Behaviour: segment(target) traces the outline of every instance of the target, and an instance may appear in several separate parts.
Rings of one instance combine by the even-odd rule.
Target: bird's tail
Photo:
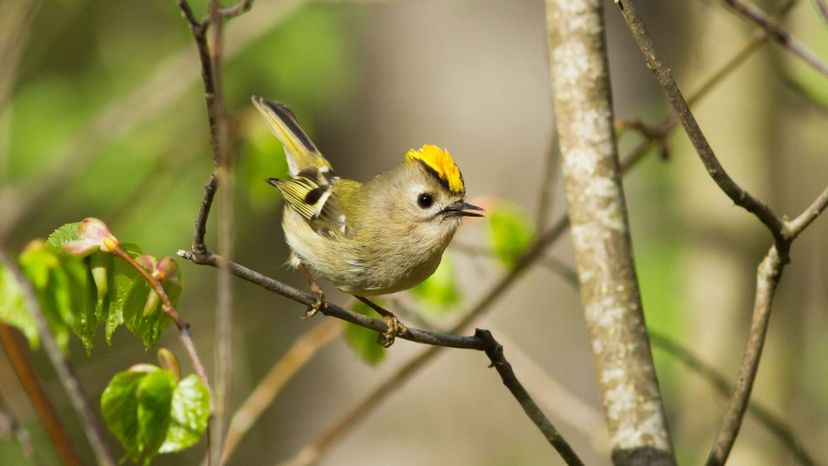
[[[286,106],[280,103],[266,100],[260,97],[252,96],[252,100],[254,104],[264,117],[270,129],[283,145],[291,175],[295,177],[302,170],[313,167],[325,167],[332,169],[330,162],[322,155],[310,138],[301,127],[292,111]]]

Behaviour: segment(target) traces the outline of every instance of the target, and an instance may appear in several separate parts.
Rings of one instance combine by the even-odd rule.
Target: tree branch
[[[630,0],[618,0],[621,12],[629,29],[640,49],[649,69],[655,74],[656,79],[668,98],[708,173],[724,193],[735,203],[755,215],[769,230],[776,241],[782,241],[783,220],[765,204],[754,197],[735,182],[724,169],[705,137],[682,94],[672,77],[671,72],[655,52],[652,42],[636,12],[635,8]]]
[[[491,362],[491,366],[497,370],[504,384],[510,391],[529,417],[544,435],[549,443],[553,446],[568,465],[584,465],[580,459],[557,430],[549,421],[522,385],[515,375],[503,352],[503,347],[496,341],[488,330],[476,329],[475,336],[485,342],[484,350]]]
[[[53,366],[93,450],[98,464],[102,466],[116,466],[112,458],[93,413],[88,404],[79,381],[73,369],[59,348],[51,329],[41,308],[31,284],[17,265],[15,261],[9,258],[5,251],[0,248],[0,264],[11,272],[21,289],[25,306],[36,321],[38,331],[44,350]]]
[[[733,388],[724,375],[713,367],[707,364],[669,336],[650,330],[650,339],[653,347],[661,350],[678,360],[695,373],[712,385],[721,396],[728,397],[732,392]],[[759,402],[754,400],[749,402],[748,411],[771,432],[778,437],[783,444],[790,450],[799,463],[805,466],[815,466],[814,460],[797,438],[790,427]]]
[[[778,26],[775,20],[771,18],[763,11],[759,7],[746,3],[741,0],[723,0],[726,5],[743,17],[765,30],[773,40],[801,59],[816,71],[828,78],[828,66],[824,63],[803,45],[789,34]]]
[[[27,345],[10,325],[0,323],[0,341],[19,380],[56,451],[58,457],[64,466],[81,466],[81,462],[57,412],[42,385],[28,354]],[[22,444],[25,453],[26,446]]]

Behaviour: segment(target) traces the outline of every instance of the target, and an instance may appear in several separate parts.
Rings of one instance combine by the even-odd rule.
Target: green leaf
[[[16,327],[24,334],[32,347],[35,348],[39,345],[37,325],[36,322],[30,312],[26,309],[22,292],[17,281],[12,273],[8,270],[0,266],[0,322]]]
[[[368,363],[372,365],[376,365],[384,359],[387,350],[377,342],[378,332],[351,323],[347,323],[344,332],[344,338],[346,342],[356,353],[360,357]],[[352,311],[365,315],[373,316],[374,311],[365,304],[360,302],[352,307]]]
[[[62,245],[73,241],[77,241],[80,237],[79,230],[81,222],[76,222],[63,225],[50,234],[46,241],[47,244],[55,250],[59,251]]]
[[[75,315],[73,311],[73,302],[80,301],[73,298],[73,276],[60,268],[63,264],[59,255],[42,241],[32,241],[25,249],[19,258],[21,268],[33,286],[38,301],[60,348],[65,351],[68,347],[69,329],[75,327]],[[77,293],[84,293],[85,288]]]
[[[136,368],[118,373],[111,379],[101,397],[101,411],[105,422],[108,428],[115,436],[126,450],[125,456],[135,462],[140,459],[142,448],[137,444],[138,426],[138,402],[136,394],[139,383],[150,369],[140,370]]]
[[[58,254],[59,266],[52,270],[52,275],[47,292],[53,293],[58,310],[67,322],[66,316],[71,315],[71,330],[81,339],[88,355],[90,354],[94,341],[94,337],[98,322],[96,314],[96,305],[94,283],[92,279],[91,271],[83,260],[66,254]]]
[[[138,411],[137,415],[138,429],[136,440],[145,455],[144,464],[147,465],[163,444],[170,424],[172,399],[175,388],[174,375],[168,371],[160,369],[149,373],[139,382],[136,395],[138,403]]]
[[[172,397],[171,418],[165,441],[158,452],[167,453],[179,451],[191,446],[199,441],[206,429],[210,412],[209,392],[201,380],[194,373],[181,380],[176,387]]]
[[[173,373],[151,365],[141,364],[115,375],[101,396],[101,409],[105,423],[126,450],[126,457],[136,463],[142,460],[146,466],[157,453],[167,434],[170,421],[170,411],[175,384]]]
[[[460,302],[461,298],[456,282],[456,276],[453,258],[448,254],[444,254],[440,264],[435,272],[429,278],[422,282],[412,289],[413,295],[424,304],[426,309],[439,316],[447,313],[453,309]]]
[[[526,214],[516,205],[504,202],[498,202],[487,213],[489,228],[489,236],[491,247],[496,257],[508,268],[514,267],[517,259],[528,247],[534,235],[534,231]]]
[[[112,279],[109,306],[106,318],[106,338],[109,343],[112,334],[119,325],[124,324],[130,332],[139,337],[147,348],[156,344],[162,330],[170,324],[170,319],[160,310],[157,299],[144,277],[124,260],[116,258],[113,265]],[[174,306],[177,305],[182,289],[180,271],[176,272],[161,283]],[[130,245],[128,251],[131,255],[142,258],[138,263],[145,263],[150,267],[155,267],[157,261],[149,256],[136,256],[134,247]]]
[[[193,373],[177,383],[173,373],[153,365],[139,364],[114,376],[101,396],[101,410],[107,426],[126,450],[125,456],[134,462],[142,462],[146,466],[156,454],[180,451],[198,442],[205,432],[210,412],[209,392],[198,377]]]

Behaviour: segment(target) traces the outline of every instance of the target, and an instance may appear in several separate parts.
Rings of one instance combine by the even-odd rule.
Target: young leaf
[[[144,464],[147,465],[163,444],[170,424],[172,401],[176,383],[173,374],[165,370],[159,369],[148,373],[139,383],[137,387],[136,397],[138,402],[138,411],[137,415],[138,429],[136,440],[145,455]]]
[[[352,324],[348,322],[344,331],[344,338],[346,342],[357,354],[361,358],[371,365],[376,365],[384,359],[385,355],[385,348],[380,345],[377,341],[378,335],[376,331]],[[361,302],[353,306],[352,311],[365,315],[374,316],[375,312],[365,304]]]
[[[72,284],[73,280],[61,267],[61,259],[55,251],[42,241],[33,241],[28,244],[19,258],[21,268],[33,286],[37,299],[61,349],[65,351],[68,347],[69,329],[75,326],[75,315],[73,311]],[[84,285],[84,290],[78,292],[83,293],[86,289]]]
[[[46,241],[46,243],[56,251],[60,250],[62,245],[73,241],[77,241],[80,237],[78,231],[81,225],[80,221],[63,225],[50,234]]]
[[[139,364],[114,376],[101,396],[101,409],[107,426],[126,450],[125,456],[134,462],[142,462],[146,466],[156,454],[180,451],[198,442],[205,432],[210,412],[209,392],[198,377],[192,374],[179,381],[172,372],[150,364]]]
[[[139,461],[142,451],[141,446],[137,444],[138,422],[138,403],[136,395],[138,385],[149,369],[141,370],[135,368],[116,374],[111,380],[101,396],[101,411],[105,422],[108,428],[115,436],[126,450],[125,456],[135,462]]]
[[[427,279],[412,289],[413,295],[426,305],[426,309],[438,315],[442,315],[452,310],[454,306],[460,302],[460,294],[457,288],[454,263],[452,257],[448,254],[444,254],[440,264],[435,272]]]
[[[105,223],[97,218],[88,217],[77,223],[63,225],[50,235],[46,242],[53,248],[78,257],[84,257],[100,249],[106,252],[111,252],[114,246],[118,246],[118,240],[114,237]]]
[[[489,227],[489,234],[491,246],[497,258],[508,268],[513,267],[517,259],[528,247],[534,234],[533,229],[526,215],[515,205],[503,202],[499,202],[490,209],[487,215]]]
[[[125,456],[134,462],[142,461],[146,466],[156,454],[166,438],[170,423],[172,398],[175,387],[174,375],[170,372],[148,364],[141,364],[115,375],[103,393],[101,399],[101,408],[105,423],[126,450]]]
[[[23,294],[13,274],[8,270],[0,266],[0,322],[13,326],[22,331],[33,348],[37,347],[39,343],[38,336],[37,325],[30,312],[29,313],[24,304]]]
[[[170,423],[165,440],[159,451],[161,453],[168,453],[183,450],[198,442],[206,429],[210,412],[209,392],[201,380],[195,374],[191,374],[179,382],[174,391],[172,401],[172,407]]]

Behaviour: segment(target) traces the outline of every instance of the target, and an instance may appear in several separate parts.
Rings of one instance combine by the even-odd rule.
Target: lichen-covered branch
[[[675,464],[671,443],[645,328],[640,297],[633,262],[626,209],[621,181],[621,169],[615,140],[601,1],[597,0],[547,0],[547,23],[554,104],[567,203],[578,268],[581,296],[598,376],[599,386],[615,464]]]

